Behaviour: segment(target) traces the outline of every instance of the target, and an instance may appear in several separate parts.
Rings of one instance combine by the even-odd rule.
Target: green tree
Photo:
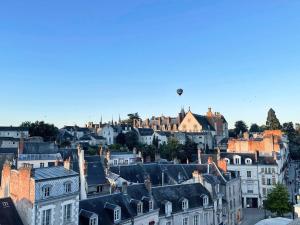
[[[268,130],[277,130],[281,129],[281,125],[277,117],[276,116],[275,111],[271,108],[268,112],[267,120],[266,122],[266,126]]]
[[[44,121],[37,121],[33,123],[32,123],[28,121],[24,122],[19,126],[24,127],[28,127],[29,129],[29,135],[32,136],[38,136],[43,137],[44,141],[55,141],[58,134],[58,128],[56,127],[52,124],[45,123]]]
[[[245,122],[241,120],[240,121],[236,121],[235,125],[235,129],[234,129],[236,136],[237,136],[244,133],[244,132],[248,131],[248,128]]]
[[[119,133],[116,138],[116,143],[123,146],[124,145],[126,144],[125,134],[121,133]]]
[[[137,147],[139,143],[138,136],[136,132],[134,131],[130,131],[126,133],[125,136],[125,143],[127,147],[131,150],[135,147]]]
[[[127,115],[128,117],[129,118],[125,120],[122,122],[130,125],[133,126],[133,121],[135,120],[139,120],[140,119],[140,115],[139,117],[138,113],[131,113]]]
[[[248,131],[253,132],[260,132],[260,127],[255,123],[254,123],[250,126],[250,130]]]
[[[295,138],[297,134],[295,129],[294,128],[293,122],[286,122],[288,123],[283,123],[282,127],[282,131],[288,136],[289,140],[291,140]]]
[[[291,211],[291,206],[289,202],[289,194],[287,188],[282,184],[277,184],[273,190],[268,194],[267,199],[265,203],[265,208],[273,213],[276,213],[277,215],[282,217],[285,213],[287,213]]]

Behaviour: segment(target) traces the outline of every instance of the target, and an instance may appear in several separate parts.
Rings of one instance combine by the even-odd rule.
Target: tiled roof
[[[11,198],[4,198],[0,199],[0,224],[7,225],[23,225],[22,221],[19,215]]]
[[[75,176],[79,174],[72,170],[68,170],[63,167],[59,166],[60,167],[55,166],[57,167],[53,167],[37,168],[32,170],[32,177],[37,181],[47,180],[48,179],[61,178],[73,176]]]

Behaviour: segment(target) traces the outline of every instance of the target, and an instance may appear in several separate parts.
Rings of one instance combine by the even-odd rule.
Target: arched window
[[[230,160],[227,158],[223,159],[226,161],[227,165],[230,165]]]
[[[250,158],[246,158],[245,160],[245,164],[250,165],[252,164],[252,160]]]
[[[187,199],[183,199],[182,202],[182,210],[187,210],[189,208],[188,201]]]
[[[207,195],[204,195],[203,198],[203,205],[204,207],[208,206],[209,202],[209,199]]]
[[[72,182],[65,182],[64,185],[64,192],[67,193],[71,193],[72,191]]]

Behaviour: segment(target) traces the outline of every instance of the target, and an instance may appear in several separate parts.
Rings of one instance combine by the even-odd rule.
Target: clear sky
[[[119,113],[123,119],[128,113],[137,112],[144,118],[153,115],[176,115],[182,105],[196,113],[204,114],[209,106],[225,115],[231,127],[235,120],[241,119],[249,124],[253,122],[264,123],[268,109],[272,106],[281,122],[290,121],[299,122],[300,105],[299,101],[300,73],[300,0],[253,0],[249,1],[195,0],[99,0],[79,1],[75,0],[23,1],[8,0],[0,2],[0,125],[18,125],[23,121],[45,120],[58,126],[77,124],[82,125],[88,121],[99,121],[102,114],[104,120],[118,119]],[[179,87],[185,89],[182,97],[177,96],[175,91]]]

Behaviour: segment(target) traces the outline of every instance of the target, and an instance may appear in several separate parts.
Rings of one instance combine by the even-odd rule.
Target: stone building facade
[[[77,173],[71,170],[67,170],[63,167],[54,167],[33,169],[30,165],[25,165],[17,170],[12,168],[10,164],[5,164],[3,168],[1,181],[0,194],[1,197],[11,197],[15,204],[18,212],[24,224],[25,225],[39,224],[44,225],[62,225],[66,224],[73,225],[78,225],[79,192],[79,178]]]

